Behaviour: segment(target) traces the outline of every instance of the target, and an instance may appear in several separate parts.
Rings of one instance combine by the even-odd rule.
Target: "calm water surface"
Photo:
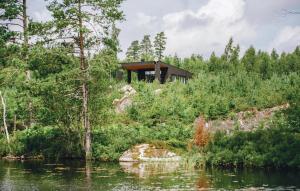
[[[300,190],[300,172],[296,171],[252,170],[228,170],[206,169],[193,169],[177,163],[168,164],[164,163],[143,163],[139,164],[127,163],[93,163],[87,165],[83,162],[78,161],[53,163],[43,161],[27,162],[16,161],[12,162],[4,161],[0,161],[0,191],[27,190],[71,190],[69,191],[78,190],[122,190],[198,190],[232,190],[236,189],[241,190]]]

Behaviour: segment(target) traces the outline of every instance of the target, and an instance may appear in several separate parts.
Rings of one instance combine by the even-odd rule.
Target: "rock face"
[[[124,95],[121,99],[116,99],[113,101],[113,105],[115,105],[115,109],[116,113],[123,113],[126,109],[127,107],[131,106],[133,101],[132,100],[132,96],[136,94],[136,90],[132,87],[130,85],[126,85],[119,90],[119,91],[125,94]]]
[[[123,93],[124,93],[125,96],[130,96],[136,94],[136,90],[131,86],[130,85],[126,85],[122,87],[119,91]]]
[[[240,112],[236,114],[231,119],[219,120],[212,120],[205,123],[205,128],[209,130],[207,131],[214,132],[219,130],[228,132],[229,134],[236,127],[243,131],[250,131],[257,127],[261,124],[268,126],[268,122],[275,112],[281,110],[289,108],[289,104],[285,104],[280,106],[269,108],[259,111],[255,109],[247,111]],[[202,118],[200,117],[195,120],[195,124]]]
[[[161,89],[158,89],[154,90],[154,92],[155,95],[160,95],[161,94],[163,90]]]
[[[176,154],[165,149],[159,149],[154,146],[155,145],[145,144],[139,144],[141,145],[137,145],[123,153],[123,154],[119,159],[120,162],[132,162],[151,161],[155,162],[158,161],[180,161],[181,157],[176,155]]]

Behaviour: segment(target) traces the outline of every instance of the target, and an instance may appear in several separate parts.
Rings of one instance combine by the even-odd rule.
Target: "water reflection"
[[[206,189],[211,188],[211,182],[209,178],[207,176],[204,171],[201,171],[196,184],[197,190],[208,190]]]
[[[240,170],[235,169],[231,170],[221,170],[209,168],[196,169],[177,163],[123,163],[119,164],[115,163],[86,163],[83,161],[63,161],[58,163],[38,161],[32,162],[29,161],[21,162],[16,161],[10,162],[0,160],[0,191],[23,190],[27,191],[36,190],[102,190],[198,190],[232,190],[236,189],[245,190],[270,190],[274,189],[289,190],[293,190],[300,189],[300,184],[299,179],[300,175],[299,171],[293,171],[289,170],[281,171],[277,170],[273,171],[248,169]]]
[[[85,172],[86,176],[86,180],[87,190],[91,190],[92,188],[92,180],[91,175],[92,169],[92,165],[91,161],[87,161],[86,163]]]
[[[120,164],[125,173],[130,173],[134,174],[140,178],[148,178],[151,176],[155,176],[163,174],[166,174],[174,172],[180,167],[180,163],[178,162],[144,162],[140,163],[128,162],[120,162]]]

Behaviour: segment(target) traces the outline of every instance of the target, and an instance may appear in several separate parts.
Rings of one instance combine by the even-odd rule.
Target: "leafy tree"
[[[103,40],[105,46],[104,50],[106,48],[110,49],[115,52],[116,56],[118,52],[121,52],[120,43],[118,38],[121,30],[120,29],[116,27],[115,23],[113,23],[110,31],[107,31],[107,35],[106,36]]]
[[[31,84],[31,88],[34,93],[34,97],[38,98],[38,107],[36,109],[37,116],[36,117],[39,124],[44,126],[51,125],[55,125],[65,127],[72,127],[70,126],[80,124],[78,116],[80,113],[80,105],[81,101],[80,96],[80,90],[78,81],[74,80],[79,78],[79,69],[75,66],[78,66],[78,59],[70,53],[67,49],[60,47],[48,49],[41,46],[36,46],[31,51],[29,57],[29,65],[32,72],[35,77],[35,81]]]
[[[140,46],[141,50],[141,58],[147,61],[147,60],[151,60],[153,57],[153,49],[150,37],[150,35],[145,35],[142,41],[141,42]]]
[[[172,64],[178,67],[180,67],[181,63],[181,61],[177,54],[176,53],[173,57],[173,61]]]
[[[275,49],[272,49],[271,55],[271,59],[274,60],[278,60],[279,56]]]
[[[262,52],[257,55],[257,60],[259,67],[260,72],[262,79],[265,79],[270,77],[271,75],[271,71],[272,73],[270,62],[270,58],[268,54],[269,53],[263,52]]]
[[[216,56],[214,52],[213,51],[209,59],[209,71],[215,71],[219,69],[219,65],[220,65],[218,62],[218,58]]]
[[[5,0],[0,3],[0,9],[2,9],[0,17],[1,22],[0,23],[1,38],[7,42],[8,40],[14,43],[13,45],[10,44],[6,47],[12,50],[14,49],[18,49],[18,51],[9,51],[10,56],[13,57],[13,66],[15,70],[26,73],[26,81],[16,84],[16,91],[22,91],[24,99],[22,100],[28,104],[22,104],[24,108],[23,107],[24,112],[26,109],[28,113],[28,126],[32,126],[34,118],[33,107],[31,95],[30,90],[31,72],[28,68],[28,62],[29,41],[30,37],[28,27],[28,21],[29,21],[27,13],[27,0],[13,0],[9,1]],[[10,59],[8,55],[7,56],[6,62],[9,63]],[[22,47],[16,47],[21,43]],[[18,103],[20,100],[18,98]],[[13,117],[16,118],[16,116]]]
[[[270,64],[272,69],[272,73],[276,73],[276,71],[278,71],[280,67],[279,66],[279,61],[278,63],[279,59],[279,56],[275,49],[272,49],[272,51],[270,57]]]
[[[252,46],[247,50],[246,51],[242,59],[242,63],[247,72],[249,72],[253,71],[254,65],[256,61],[256,52],[253,46]]]
[[[231,71],[233,67],[236,71],[239,64],[239,55],[240,49],[239,45],[234,46],[232,36],[229,40],[229,41],[225,48],[223,55],[221,57],[223,68],[223,69]]]
[[[167,39],[164,32],[162,32],[158,33],[155,37],[154,45],[155,51],[155,55],[158,60],[162,60],[162,59],[164,55],[163,55],[166,48],[166,39]]]
[[[226,61],[226,62],[230,60],[231,55],[233,51],[233,38],[231,37],[228,42],[225,48],[223,56],[225,61]]]
[[[191,71],[196,75],[200,73],[202,71],[206,71],[208,66],[205,62],[202,56],[201,55],[193,54],[192,55],[190,58],[185,58],[183,62],[182,64],[181,62],[181,67],[189,71]]]
[[[138,40],[136,40],[132,42],[128,49],[126,53],[126,57],[128,61],[139,61],[140,59],[140,53],[141,47]]]
[[[91,77],[90,84],[90,99],[93,100],[93,104],[90,105],[91,117],[91,124],[103,125],[109,123],[108,121],[114,120],[114,114],[112,110],[111,104],[114,98],[113,94],[118,92],[110,87],[115,86],[116,81],[114,79],[114,72],[118,69],[119,63],[117,56],[113,50],[107,48],[102,50],[98,53],[94,55],[90,62],[90,79]],[[98,82],[101,81],[101,83]]]
[[[231,63],[236,67],[238,66],[239,62],[239,58],[240,48],[238,44],[236,47],[235,46],[232,52],[232,54],[230,58],[230,63]]]

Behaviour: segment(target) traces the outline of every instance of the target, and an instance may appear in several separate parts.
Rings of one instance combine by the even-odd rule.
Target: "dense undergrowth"
[[[259,167],[293,167],[300,168],[300,128],[299,124],[300,120],[300,110],[299,106],[295,106],[277,115],[270,128],[258,128],[257,130],[250,132],[235,131],[232,135],[227,135],[223,132],[219,132],[215,134],[213,139],[203,152],[206,157],[206,162],[210,165],[228,167],[238,166]]]
[[[189,157],[196,162],[200,160],[205,163],[216,166],[299,166],[299,115],[300,67],[300,49],[299,45],[293,52],[278,55],[274,49],[271,54],[250,47],[243,56],[239,56],[239,47],[233,45],[231,40],[219,58],[213,53],[209,59],[205,61],[200,55],[193,55],[189,58],[181,59],[175,56],[166,57],[164,61],[193,72],[193,78],[186,84],[178,82],[169,82],[165,84],[137,82],[134,75],[132,86],[137,90],[137,94],[133,97],[133,105],[121,114],[115,114],[113,100],[124,96],[118,91],[125,83],[114,78],[114,73],[119,67],[118,60],[115,52],[107,48],[89,58],[89,106],[88,104],[90,122],[92,129],[92,155],[95,160],[112,161],[117,160],[122,153],[133,145],[140,143],[151,143],[174,151],[181,155]],[[80,76],[78,71],[79,59],[63,46],[48,48],[41,46],[34,46],[28,50],[28,60],[24,63],[21,46],[6,44],[1,50],[3,55],[0,59],[0,90],[5,101],[6,112],[3,116],[4,106],[0,105],[0,121],[6,121],[11,139],[9,145],[3,133],[0,138],[0,157],[11,155],[28,157],[35,156],[58,159],[65,158],[84,158],[84,131],[82,127],[82,104]],[[237,131],[232,134],[228,135],[221,132],[211,136],[210,144],[200,149],[194,143],[194,122],[197,117],[201,116],[208,120],[231,118],[237,112],[257,108],[258,110],[288,103],[293,106],[280,117],[274,118],[272,124],[268,129],[263,127],[253,132],[243,132]],[[32,79],[28,82],[25,75],[27,70],[31,71]],[[155,93],[157,89],[161,89],[161,93]]]
[[[187,128],[178,128],[169,126],[149,128],[144,126],[129,126],[120,124],[103,127],[97,127],[92,131],[93,143],[93,156],[95,160],[110,161],[117,161],[121,154],[135,144],[147,142],[155,145],[159,147],[169,148],[179,152],[184,152],[187,146],[187,140],[191,137],[192,130]],[[58,127],[35,127],[27,130],[16,132],[11,141],[10,147],[9,148],[4,137],[0,139],[1,144],[0,149],[0,156],[5,156],[10,155],[17,156],[32,157],[41,156],[52,159],[69,158],[83,158],[84,154],[84,151],[82,146],[83,142],[80,135],[84,132],[76,130],[71,130],[66,131]]]
[[[234,80],[224,74],[222,78],[211,74],[207,75],[203,74],[192,80],[187,84],[175,82],[164,85],[140,83],[133,84],[139,93],[134,97],[134,105],[123,114],[118,115],[114,114],[112,105],[108,107],[110,116],[105,125],[93,127],[92,136],[93,157],[95,160],[110,161],[118,160],[121,154],[132,146],[139,143],[151,143],[161,147],[168,148],[184,156],[197,158],[193,162],[201,160],[209,165],[220,166],[274,166],[282,167],[289,166],[296,167],[300,164],[298,147],[300,148],[299,108],[296,104],[286,111],[278,114],[274,119],[270,128],[260,128],[252,132],[235,131],[230,135],[220,132],[216,133],[206,147],[202,148],[193,147],[194,121],[197,116],[204,115],[207,119],[224,118],[228,117],[231,113],[255,107],[260,108],[270,107],[289,101],[297,100],[295,92],[299,91],[299,76],[293,73],[285,76],[274,76],[267,80],[262,81],[258,78],[256,83],[254,76],[242,78],[236,75]],[[10,155],[19,156],[23,155],[27,157],[41,155],[47,158],[57,159],[62,158],[83,158],[84,154],[82,136],[84,131],[71,127],[67,129],[57,126],[47,127],[38,126],[25,130],[16,132],[11,141],[9,149],[3,136],[0,140],[0,156]],[[255,83],[249,88],[231,88],[241,79],[246,83]],[[162,93],[158,95],[153,92],[158,88],[162,88]],[[119,88],[122,84],[116,84],[115,89]],[[106,99],[113,100],[114,96]],[[114,97],[121,96],[117,93]]]

